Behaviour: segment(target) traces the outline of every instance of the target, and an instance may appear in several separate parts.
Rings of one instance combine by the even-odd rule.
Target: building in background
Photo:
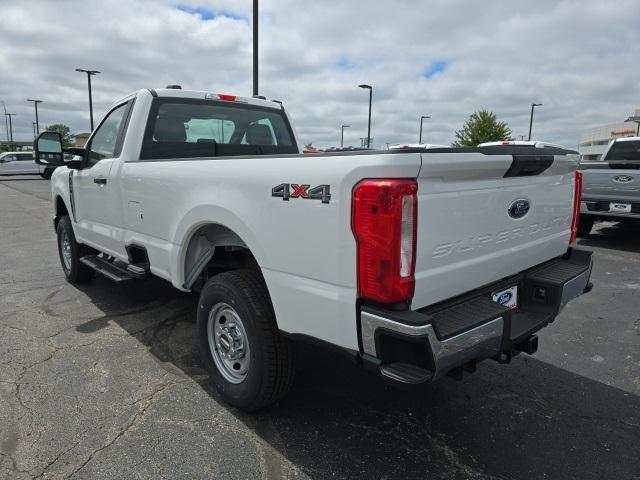
[[[74,136],[74,147],[84,147],[90,135],[89,131],[86,133],[79,133],[75,135]]]
[[[579,152],[581,160],[600,160],[609,142],[615,138],[637,136],[640,128],[640,109],[636,109],[633,114],[627,121],[585,129],[581,133],[579,148]]]

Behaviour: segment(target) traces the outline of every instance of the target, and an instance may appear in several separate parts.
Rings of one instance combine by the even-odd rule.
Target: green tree
[[[485,110],[472,113],[461,129],[455,133],[456,141],[452,144],[454,147],[471,146],[476,146],[481,143],[495,141],[510,140],[512,133],[506,122],[498,122],[495,113]]]
[[[62,139],[63,147],[71,147],[74,143],[74,137],[71,135],[69,127],[63,124],[53,124],[46,127],[45,131],[51,131],[60,133]]]

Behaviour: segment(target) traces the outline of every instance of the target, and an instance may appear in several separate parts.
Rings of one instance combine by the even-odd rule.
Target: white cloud
[[[368,93],[356,87],[360,82],[374,85],[372,133],[376,143],[417,141],[420,114],[433,116],[425,121],[424,140],[434,143],[451,143],[455,131],[472,111],[483,107],[494,111],[518,136],[527,134],[530,102],[544,103],[536,112],[533,137],[576,147],[581,128],[624,119],[640,102],[640,69],[636,61],[640,40],[640,3],[634,0],[620,0],[612,4],[600,0],[517,2],[428,1],[410,0],[392,2],[271,0],[261,2],[260,46],[261,94],[285,101],[303,141],[327,146],[339,143],[341,124],[349,124],[344,142],[357,145],[366,132]],[[88,129],[86,77],[74,71],[75,67],[94,68],[103,72],[94,79],[94,108],[99,118],[113,101],[135,89],[177,83],[185,87],[248,95],[251,91],[251,1],[197,1],[85,0],[0,2],[2,37],[0,44],[0,97],[14,113],[14,139],[28,139],[32,136],[33,106],[25,98],[43,98],[39,109],[41,124],[64,122],[77,132]],[[439,62],[447,62],[443,71],[427,78],[423,74]],[[214,15],[192,14],[178,9],[178,5],[202,9]]]

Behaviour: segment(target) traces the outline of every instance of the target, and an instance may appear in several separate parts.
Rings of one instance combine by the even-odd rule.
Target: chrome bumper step
[[[366,367],[378,371],[385,379],[406,385],[418,384],[438,379],[450,372],[464,369],[478,361],[489,358],[506,361],[519,352],[533,352],[537,347],[537,338],[533,338],[536,332],[551,323],[570,300],[591,290],[590,277],[593,263],[592,252],[570,249],[565,256],[528,270],[509,278],[432,307],[416,310],[395,310],[366,305],[360,311],[361,355]],[[492,301],[490,293],[511,285],[518,285],[519,305],[514,311]]]

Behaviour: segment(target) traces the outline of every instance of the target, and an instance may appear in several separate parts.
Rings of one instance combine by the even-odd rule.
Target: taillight
[[[359,298],[385,303],[394,303],[410,301],[414,294],[415,282],[416,233],[417,221],[417,182],[412,179],[377,179],[360,181],[353,190],[352,225],[357,244],[357,262],[358,294]]]
[[[573,198],[573,202],[572,219],[571,228],[570,243],[572,243],[576,240],[579,226],[580,214],[580,208],[582,188],[582,179],[583,175],[581,171],[576,171],[575,174],[574,185]]]

